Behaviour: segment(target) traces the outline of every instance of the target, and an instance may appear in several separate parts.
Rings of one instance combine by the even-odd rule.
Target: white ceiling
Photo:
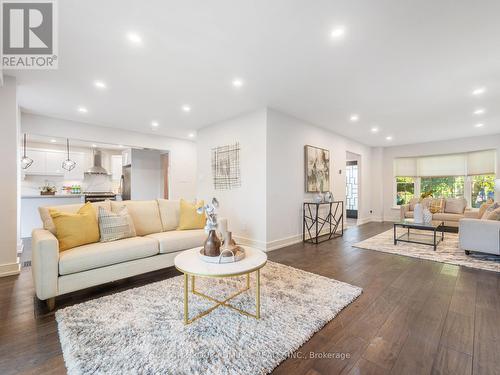
[[[131,130],[151,132],[151,120],[161,123],[156,133],[186,138],[189,132],[221,120],[267,105],[369,145],[393,145],[495,133],[500,133],[500,1],[430,0],[411,1],[393,0],[334,1],[330,0],[261,0],[245,1],[223,0],[199,1],[59,0],[59,71],[23,71],[15,73],[20,83],[20,103],[25,111]],[[331,40],[330,31],[341,24],[347,31],[343,40]],[[130,31],[136,31],[143,39],[142,46],[133,46],[125,36]],[[470,92],[479,85],[488,88],[482,97],[473,97]],[[97,79],[105,81],[110,88],[98,91],[92,84]],[[246,84],[239,89],[232,88],[231,80],[240,76]],[[480,118],[471,114],[476,107],[484,107],[488,112]],[[354,124],[349,122],[350,113],[358,113],[361,119]],[[83,115],[75,110],[81,104],[90,111]],[[180,109],[185,103],[193,108],[189,114]],[[378,125],[380,132],[374,135],[369,130]],[[485,123],[481,129],[473,126],[478,122]],[[391,142],[385,141],[388,134],[394,137]]]

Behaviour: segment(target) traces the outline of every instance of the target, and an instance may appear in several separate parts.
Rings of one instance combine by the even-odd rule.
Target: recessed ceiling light
[[[377,133],[379,130],[379,128],[377,127],[372,127],[371,130],[372,133]]]
[[[342,38],[345,34],[345,28],[342,26],[337,26],[332,30],[330,34],[333,39],[338,39]]]
[[[235,78],[234,80],[233,78],[232,84],[234,87],[239,88],[243,86],[244,85],[244,81],[243,80],[239,78]]]
[[[387,141],[390,141],[394,138],[392,136],[388,136],[385,138]]]
[[[484,87],[479,87],[477,88],[472,91],[472,95],[477,96],[478,96],[482,94],[486,91],[486,88]]]
[[[484,124],[482,123],[479,123],[475,124],[476,129],[477,128],[480,128],[484,126]]]
[[[359,120],[359,115],[355,114],[352,114],[350,117],[350,121],[355,122]]]
[[[195,137],[195,133],[192,132],[187,135],[191,138],[194,138]]]
[[[159,125],[160,124],[156,121],[152,121],[151,124],[151,125],[153,128],[157,128]]]
[[[140,35],[134,32],[131,32],[127,33],[127,39],[134,44],[138,45],[141,44],[142,44],[142,39]]]
[[[191,111],[191,107],[188,105],[184,105],[183,104],[182,109],[184,112],[189,112]]]
[[[479,108],[477,109],[472,113],[475,115],[481,115],[485,113],[485,109],[483,108]]]
[[[94,82],[94,86],[100,89],[106,89],[107,87],[106,83],[102,81],[98,80],[97,80],[95,81]]]
[[[122,145],[119,145],[120,148],[124,148],[126,146]]]
[[[98,146],[96,144],[92,144],[92,148],[96,148]]]
[[[88,109],[86,107],[80,106],[76,109],[81,113],[87,113],[88,111]]]
[[[51,139],[50,141],[51,143],[55,143],[58,142],[54,139]]]

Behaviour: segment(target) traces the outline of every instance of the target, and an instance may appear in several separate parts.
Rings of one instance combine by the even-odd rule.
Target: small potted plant
[[[46,180],[45,185],[44,185],[38,189],[40,189],[40,195],[55,195],[57,189],[56,186],[49,184]]]

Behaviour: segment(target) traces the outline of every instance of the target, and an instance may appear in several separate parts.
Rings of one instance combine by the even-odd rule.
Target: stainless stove
[[[85,202],[98,202],[108,200],[106,199],[112,200],[116,200],[116,194],[111,192],[84,192]]]

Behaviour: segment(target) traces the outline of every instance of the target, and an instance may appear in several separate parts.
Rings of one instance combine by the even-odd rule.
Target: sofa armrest
[[[59,246],[57,238],[48,230],[40,229],[35,229],[32,233],[32,271],[36,295],[39,299],[44,300],[57,296],[58,292],[58,274],[59,252]]]
[[[459,221],[459,230],[460,248],[464,250],[468,250],[500,255],[500,221],[473,219],[464,218]]]
[[[477,210],[466,209],[464,212],[464,218],[479,219],[481,219],[477,216],[479,216],[479,211]]]
[[[400,206],[400,216],[401,220],[404,220],[406,217],[406,213],[410,211],[410,206],[409,204],[405,204]]]

